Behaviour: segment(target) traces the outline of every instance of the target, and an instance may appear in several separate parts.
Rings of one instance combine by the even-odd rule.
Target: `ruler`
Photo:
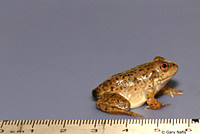
[[[103,119],[101,120],[0,120],[0,134],[200,134],[200,119]]]

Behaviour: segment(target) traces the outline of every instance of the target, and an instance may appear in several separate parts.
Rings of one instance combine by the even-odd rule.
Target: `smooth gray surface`
[[[171,103],[172,105],[157,111],[151,110],[145,111],[144,106],[131,110],[137,113],[145,115],[149,118],[199,118],[200,86],[199,60],[200,54],[200,1],[176,0],[154,0],[150,1],[140,0],[133,1],[125,0],[56,0],[44,0],[40,1],[22,0],[14,1],[1,0],[0,3],[0,119],[96,119],[135,118],[127,115],[110,115],[100,111],[95,108],[95,102],[92,98],[90,91],[111,75],[120,72],[151,60],[158,55],[164,56],[168,60],[176,62],[179,66],[179,71],[174,77],[170,84],[176,89],[182,89],[186,95],[173,98],[166,96],[162,96],[157,99],[162,100],[166,103]]]

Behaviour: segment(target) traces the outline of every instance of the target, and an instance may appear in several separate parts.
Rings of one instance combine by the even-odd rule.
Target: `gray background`
[[[145,105],[141,107],[131,110],[140,114],[145,115],[149,118],[199,118],[200,87],[200,63],[199,59],[200,55],[200,1],[196,0],[191,1],[185,0],[123,0],[46,0],[22,0],[14,1],[1,0],[0,3],[0,119],[96,119],[135,118],[127,115],[110,115],[96,109],[94,101],[90,91],[111,75],[120,72],[151,60],[158,55],[164,56],[168,60],[176,62],[179,66],[179,72],[175,75],[170,83],[175,89],[182,89],[186,95],[173,98],[167,96],[160,96],[157,100],[173,104],[160,110],[144,110]]]

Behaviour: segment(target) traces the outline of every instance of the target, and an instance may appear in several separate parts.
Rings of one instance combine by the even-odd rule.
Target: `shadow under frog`
[[[172,88],[176,88],[179,84],[180,83],[176,80],[172,79],[170,79],[168,83],[166,85]]]
[[[172,89],[175,87],[178,85],[178,82],[174,80],[169,79],[176,74],[178,70],[178,65],[171,61],[167,61],[164,57],[158,56],[151,61],[137,66],[117,74],[113,75],[99,85],[99,86],[92,90],[93,97],[97,100],[96,103],[97,108],[101,110],[110,114],[126,114],[134,116],[145,117],[145,116],[130,111],[129,112],[130,108],[134,108],[139,107],[146,103],[149,105],[145,107],[145,110],[149,108],[156,110],[160,109],[171,104],[161,104],[164,102],[159,102],[155,97],[155,95],[161,95],[165,94],[174,97],[174,95],[183,95],[182,90],[178,90]],[[171,88],[169,86],[174,87]]]

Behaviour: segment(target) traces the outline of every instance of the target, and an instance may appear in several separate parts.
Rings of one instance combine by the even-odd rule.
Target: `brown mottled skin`
[[[149,105],[144,109],[150,108],[156,110],[160,109],[171,104],[163,104],[153,97],[159,94],[159,95],[166,94],[172,97],[175,95],[181,95],[183,94],[181,90],[176,90],[166,86],[166,84],[172,76],[174,76],[178,70],[178,66],[174,63],[170,61],[166,61],[164,57],[158,56],[153,59],[154,60],[135,67],[120,73],[114,75],[110,77],[98,86],[97,88],[93,89],[92,94],[97,100],[96,104],[97,108],[105,112],[112,114],[126,114],[141,117],[146,117],[138,114],[128,110],[130,110],[130,108],[134,108],[138,107],[142,105],[146,102]]]

